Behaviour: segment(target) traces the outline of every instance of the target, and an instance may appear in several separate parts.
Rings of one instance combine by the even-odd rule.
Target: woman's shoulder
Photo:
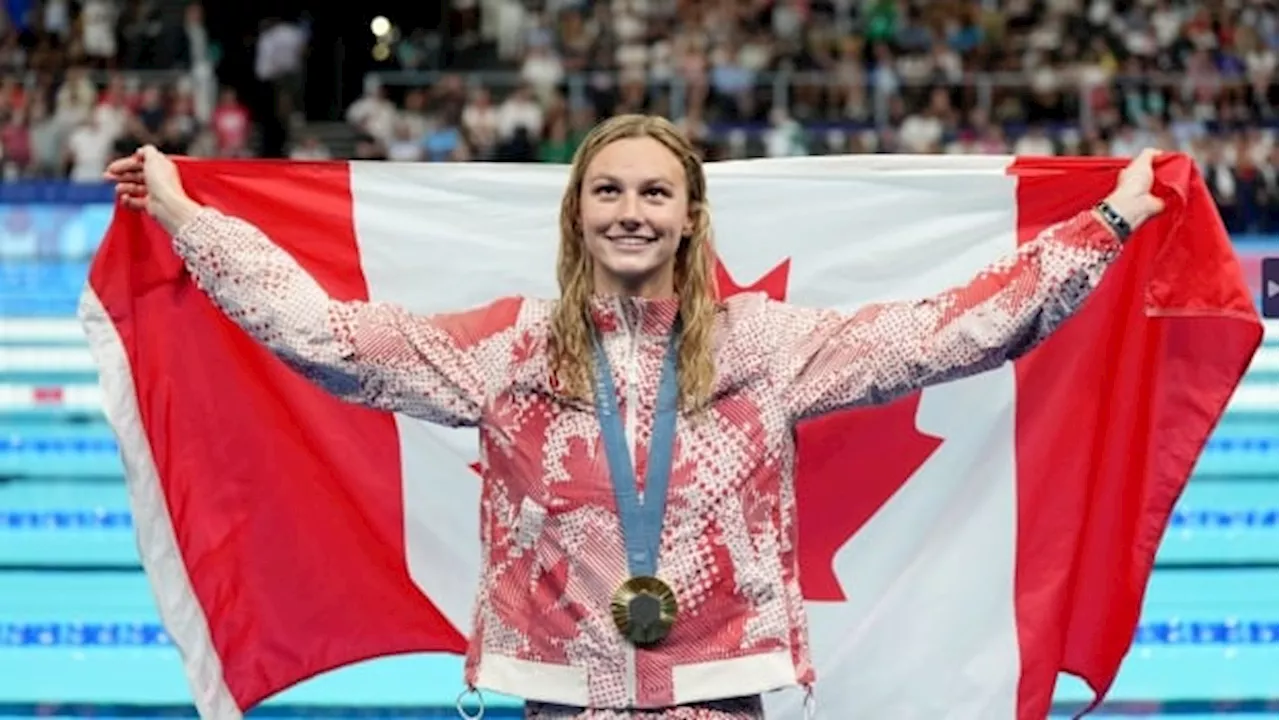
[[[721,330],[733,344],[742,341],[770,343],[783,341],[786,336],[797,329],[811,325],[823,315],[823,311],[793,304],[773,297],[762,291],[736,293],[723,301],[718,320]]]
[[[736,293],[720,301],[720,308],[719,313],[726,322],[734,324],[767,318],[771,311],[780,303],[769,296],[765,291],[745,291]]]
[[[524,327],[531,327],[549,324],[559,304],[559,299],[535,296],[523,295],[514,297],[520,304],[518,324]]]

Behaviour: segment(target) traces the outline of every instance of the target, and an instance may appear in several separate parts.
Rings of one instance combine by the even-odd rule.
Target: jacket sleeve
[[[966,284],[924,299],[870,304],[850,314],[771,303],[767,321],[774,330],[775,376],[792,421],[848,407],[883,404],[927,386],[977,374],[1024,355],[1038,345],[1079,308],[1100,282],[1105,270],[1119,254],[1123,243],[1090,210],[1051,226],[1009,256],[985,268]]]
[[[224,314],[293,369],[339,399],[373,408],[401,413],[446,426],[475,426],[480,422],[488,392],[486,378],[503,377],[520,300],[513,298],[457,314],[421,316],[387,303],[335,300],[287,253],[250,223],[206,208],[174,234],[174,246],[197,285]]]

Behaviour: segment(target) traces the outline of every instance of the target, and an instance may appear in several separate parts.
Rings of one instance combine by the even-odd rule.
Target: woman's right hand
[[[152,145],[147,145],[128,156],[116,160],[109,164],[104,174],[105,179],[116,184],[116,193],[125,207],[136,210],[145,210],[168,230],[174,232],[198,212],[199,206],[185,194],[176,165],[167,157]]]

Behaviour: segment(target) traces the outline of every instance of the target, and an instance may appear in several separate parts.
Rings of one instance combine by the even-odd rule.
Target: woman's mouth
[[[643,247],[657,241],[657,238],[653,238],[641,236],[629,236],[616,236],[608,238],[610,242],[623,247]]]

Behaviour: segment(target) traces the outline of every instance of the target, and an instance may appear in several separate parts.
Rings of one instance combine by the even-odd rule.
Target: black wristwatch
[[[1095,208],[1109,227],[1115,232],[1120,240],[1125,240],[1132,234],[1133,230],[1132,226],[1109,204],[1104,201],[1098,203]]]

